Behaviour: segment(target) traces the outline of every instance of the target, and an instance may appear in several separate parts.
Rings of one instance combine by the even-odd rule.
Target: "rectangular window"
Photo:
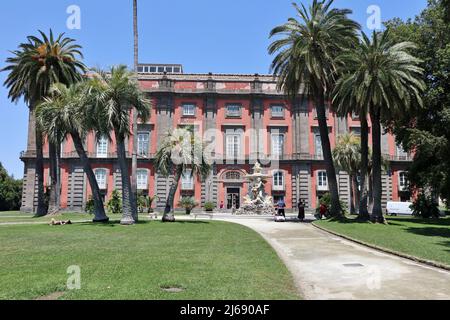
[[[240,155],[241,143],[241,136],[237,134],[231,134],[226,136],[226,150],[227,158],[233,159],[237,159]]]
[[[148,156],[149,146],[149,133],[139,133],[138,136],[138,155],[141,156],[146,157]]]
[[[194,178],[192,174],[192,170],[188,169],[187,171],[186,169],[182,176],[182,190],[193,190],[194,188]]]
[[[407,160],[408,154],[403,148],[401,145],[397,145],[396,150],[397,148],[397,157],[401,160]]]
[[[148,174],[147,170],[138,170],[136,175],[137,181],[137,186],[138,190],[147,190],[148,188]]]
[[[284,118],[284,106],[280,105],[274,105],[272,106],[271,107],[271,116],[274,118]]]
[[[95,171],[95,175],[99,188],[99,189],[104,190],[108,189],[107,188],[106,174],[106,170],[104,169],[98,169]]]
[[[284,152],[284,135],[282,134],[272,134],[272,155],[277,156],[282,156]]]
[[[102,136],[98,138],[97,143],[97,158],[107,158],[108,156],[108,139],[106,136]]]
[[[320,134],[316,134],[315,137],[315,153],[318,158],[322,158],[323,156],[323,152],[321,138]]]
[[[183,112],[183,116],[195,116],[196,106],[195,104],[190,104],[186,103],[188,104],[183,104],[182,107]]]
[[[349,130],[356,136],[361,137],[361,128],[359,127],[353,127]]]
[[[318,174],[318,187],[319,191],[327,190],[328,188],[327,174],[326,171],[319,171]]]
[[[227,117],[231,117],[240,118],[242,114],[242,106],[238,104],[228,104],[226,107],[226,115]]]
[[[406,172],[400,172],[399,175],[399,186],[401,191],[406,190],[408,186],[408,183],[407,176]]]
[[[276,172],[273,176],[273,190],[276,191],[283,191],[284,189],[284,176],[282,172]]]

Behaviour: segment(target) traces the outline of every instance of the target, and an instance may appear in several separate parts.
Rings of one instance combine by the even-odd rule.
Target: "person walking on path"
[[[305,204],[303,200],[300,200],[298,203],[298,212],[299,210],[298,218],[300,221],[304,221],[305,217]]]
[[[286,217],[285,214],[285,209],[286,205],[283,199],[280,199],[277,204],[278,210],[278,216],[283,216],[284,218]]]

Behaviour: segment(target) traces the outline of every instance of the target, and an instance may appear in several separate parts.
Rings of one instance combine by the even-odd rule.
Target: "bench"
[[[208,213],[206,212],[203,212],[199,213],[193,213],[193,215],[196,221],[198,216],[203,217],[201,216],[209,217],[211,221],[213,218],[213,214],[212,212]]]

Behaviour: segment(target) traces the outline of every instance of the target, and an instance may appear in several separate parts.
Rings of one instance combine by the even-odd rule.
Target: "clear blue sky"
[[[224,1],[202,0],[139,0],[140,36],[140,62],[179,63],[184,65],[185,72],[249,73],[268,73],[271,59],[267,52],[269,42],[268,33],[274,26],[285,22],[287,18],[293,15],[292,0],[228,0]],[[16,0],[14,1],[2,1],[0,16],[0,68],[4,66],[4,61],[9,54],[8,50],[14,50],[18,43],[25,41],[27,35],[36,34],[38,29],[46,31],[51,27],[56,33],[65,32],[70,36],[77,39],[83,47],[86,64],[93,67],[105,67],[122,63],[132,65],[133,58],[132,33],[132,0],[44,0],[38,1]],[[19,159],[19,152],[26,149],[28,111],[23,103],[13,104],[7,98],[7,91],[2,85],[6,77],[6,73],[0,73],[0,160],[10,173],[18,177],[23,177],[23,165]],[[378,5],[381,10],[381,18],[385,20],[395,17],[407,18],[416,16],[426,6],[427,0],[335,0],[335,6],[353,9],[353,18],[365,27],[368,15],[366,11],[369,5]],[[68,30],[66,26],[67,15],[66,10],[69,5],[78,5],[81,10],[81,30]]]

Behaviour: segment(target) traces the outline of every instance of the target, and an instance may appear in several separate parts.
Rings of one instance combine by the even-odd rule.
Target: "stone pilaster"
[[[207,139],[203,142],[207,145],[215,144],[215,139],[217,139],[216,134],[211,135],[212,132],[213,134],[217,127],[217,106],[216,99],[207,95],[204,102],[204,115],[203,124],[204,132],[202,133],[208,132],[207,136],[203,135],[203,137]],[[202,206],[204,206],[205,202],[217,202],[218,194],[217,195],[218,190],[217,181],[213,168],[209,176],[205,180],[202,184]]]
[[[309,154],[309,150],[310,146],[309,139],[310,132],[308,102],[307,98],[303,97],[294,101],[293,106],[293,148],[294,154]]]
[[[253,98],[251,105],[251,121],[252,131],[250,139],[250,154],[264,154],[264,140],[262,134],[264,128],[263,125],[263,119],[264,109],[263,102],[261,98]]]
[[[163,95],[158,98],[158,100],[156,108],[157,118],[158,119],[156,127],[157,140],[160,144],[165,139],[167,135],[173,128],[173,121],[174,103],[172,95]],[[155,184],[156,195],[158,196],[157,207],[161,209],[165,208],[165,203],[167,198],[172,178],[163,177],[160,173],[156,173]]]

